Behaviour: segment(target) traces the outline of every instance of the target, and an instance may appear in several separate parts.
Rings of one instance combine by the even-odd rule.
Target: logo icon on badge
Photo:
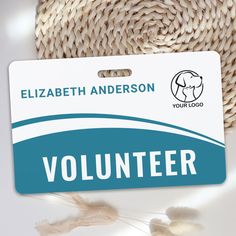
[[[178,72],[173,78],[171,82],[171,91],[174,97],[178,100],[182,102],[186,102],[187,103],[196,101],[201,95],[203,91],[203,77],[201,76],[197,73],[193,71],[189,70],[185,70]]]

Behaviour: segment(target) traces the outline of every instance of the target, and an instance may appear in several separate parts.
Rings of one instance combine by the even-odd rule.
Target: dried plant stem
[[[109,205],[103,202],[99,202],[89,203],[87,202],[77,194],[69,194],[65,197],[68,197],[68,202],[74,202],[74,203],[80,211],[80,215],[77,217],[69,217],[66,219],[52,223],[45,221],[41,223],[36,226],[37,231],[39,232],[41,236],[57,235],[67,233],[78,227],[84,227],[100,225],[106,225],[111,224],[117,221],[119,217],[117,210]]]

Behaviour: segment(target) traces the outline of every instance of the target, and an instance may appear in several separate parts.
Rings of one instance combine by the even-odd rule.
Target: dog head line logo
[[[197,100],[201,95],[203,91],[203,78],[195,72],[190,70],[183,70],[176,74],[172,80],[171,85],[171,90],[174,97],[179,101],[188,103],[189,102],[193,102]]]

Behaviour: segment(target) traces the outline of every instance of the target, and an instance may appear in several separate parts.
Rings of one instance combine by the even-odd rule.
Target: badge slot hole
[[[130,69],[109,69],[107,70],[102,70],[98,71],[98,77],[101,78],[105,78],[122,77],[130,77],[132,74],[132,70]]]

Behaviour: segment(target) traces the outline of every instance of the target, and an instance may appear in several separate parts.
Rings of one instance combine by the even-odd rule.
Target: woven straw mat
[[[134,0],[40,0],[37,10],[36,27],[36,45],[39,58],[67,58],[91,56],[138,54],[169,52],[196,51],[201,51],[212,50],[216,51],[221,55],[222,67],[222,78],[225,128],[228,129],[236,125],[236,0]]]

